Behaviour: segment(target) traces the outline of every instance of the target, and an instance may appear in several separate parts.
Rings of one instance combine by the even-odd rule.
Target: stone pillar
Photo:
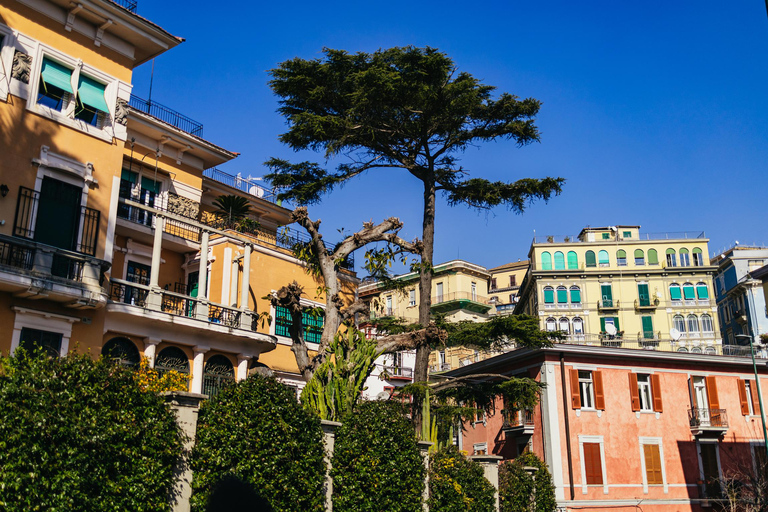
[[[241,310],[249,310],[248,305],[250,281],[251,248],[251,244],[245,244],[244,250],[243,265],[242,287],[241,291],[240,306]]]
[[[492,484],[495,489],[495,510],[499,511],[499,471],[498,464],[503,458],[499,456],[491,455],[476,455],[469,458],[478,463],[483,469],[485,478]]]
[[[155,214],[155,221],[153,245],[150,274],[150,288],[159,288],[159,269],[161,261],[162,238],[163,236],[165,225],[165,218]]]
[[[429,476],[430,462],[429,451],[434,443],[427,441],[418,441],[417,443],[423,462],[425,469],[425,484],[423,492],[422,500],[423,512],[429,512],[429,507],[428,503],[429,495]]]
[[[236,376],[236,381],[241,381],[246,379],[248,375],[248,371],[249,363],[252,358],[251,356],[247,356],[243,354],[238,354],[238,364]]]
[[[205,354],[209,349],[206,347],[195,346],[194,349],[194,355],[192,372],[191,393],[202,393],[204,365],[204,358]]]
[[[198,319],[207,320],[208,316],[207,289],[208,285],[207,281],[208,275],[207,269],[208,265],[209,237],[209,232],[204,229],[201,234],[200,262],[199,266],[198,289],[198,300],[196,310],[196,316]]]
[[[148,338],[150,337],[144,339],[145,346],[144,351],[144,357],[148,358],[149,367],[154,368],[155,364],[156,354],[157,345],[162,341],[156,338]]]
[[[330,475],[334,450],[335,438],[335,432],[342,424],[338,422],[325,420],[321,420],[321,427],[323,432],[325,455],[326,473],[325,484],[326,506],[325,508],[326,512],[332,512],[333,481]]]
[[[172,512],[190,512],[190,504],[192,472],[188,464],[188,455],[195,443],[196,431],[200,402],[207,397],[203,395],[186,392],[173,391],[162,393],[169,408],[175,412],[177,422],[182,431],[186,436],[185,451],[183,456],[178,462],[174,471],[176,479],[173,496],[176,496],[176,501],[172,503]]]

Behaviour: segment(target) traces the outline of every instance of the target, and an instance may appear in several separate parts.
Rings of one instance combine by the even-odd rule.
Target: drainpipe
[[[572,502],[575,498],[572,457],[571,440],[567,397],[566,390],[566,382],[564,360],[564,355],[561,351],[560,356],[560,361],[561,377],[564,414],[565,423],[566,443],[568,468],[570,491],[570,499]]]

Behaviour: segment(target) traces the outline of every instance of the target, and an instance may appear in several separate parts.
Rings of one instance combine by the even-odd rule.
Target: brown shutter
[[[602,466],[600,452],[600,443],[584,443],[583,445],[586,482],[587,485],[602,485],[603,483]]]
[[[748,400],[745,383],[744,379],[738,379],[738,389],[742,415],[749,415],[749,407]],[[751,397],[748,398],[751,399]]]
[[[694,390],[693,381],[693,377],[689,377],[688,381],[689,387],[689,395],[692,409],[695,409],[699,407],[699,404],[697,404],[695,395]]]
[[[579,385],[578,370],[570,370],[571,393],[572,409],[581,409],[581,400],[580,396]]]
[[[647,444],[643,445],[645,458],[647,482],[650,485],[658,485],[663,483],[659,445]]]
[[[755,381],[752,381],[750,386],[751,392],[751,397],[753,405],[753,411],[755,415],[760,414],[759,398],[757,385]]]
[[[653,410],[656,412],[663,412],[663,406],[660,381],[660,376],[657,374],[651,374],[651,389],[653,404]]]
[[[641,410],[640,404],[638,384],[637,374],[633,373],[629,373],[629,381],[631,401],[632,410],[633,412]]]
[[[599,410],[605,410],[605,401],[603,384],[601,371],[592,371],[595,396],[595,408]]]
[[[719,403],[719,399],[717,390],[715,377],[711,376],[706,378],[706,382],[707,392],[709,403],[709,409],[720,409]]]

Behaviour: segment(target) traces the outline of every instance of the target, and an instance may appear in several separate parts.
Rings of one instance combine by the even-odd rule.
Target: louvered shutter
[[[757,385],[755,381],[751,381],[750,390],[751,388],[751,397],[753,405],[753,410],[756,414],[760,411],[759,400],[758,390]]]
[[[653,404],[653,410],[656,412],[663,412],[663,406],[660,381],[660,376],[657,374],[652,374],[651,377],[651,388]]]
[[[645,458],[647,482],[650,485],[658,485],[663,483],[661,468],[660,451],[658,445],[645,444],[647,445],[643,445]]]
[[[639,394],[637,374],[633,373],[629,373],[629,381],[631,401],[632,412],[640,411],[641,408]]]
[[[573,370],[573,368],[570,372],[571,393],[572,409],[581,409],[581,401],[579,389],[579,385],[578,370]]]
[[[595,395],[595,408],[599,410],[605,410],[605,401],[603,384],[602,377],[602,372],[598,371],[594,371],[592,372]]]
[[[711,376],[706,377],[706,382],[707,392],[709,403],[709,409],[720,409],[719,403],[719,399],[716,384],[715,377]]]
[[[587,485],[603,485],[603,480],[600,447],[600,443],[583,443],[585,473]]]
[[[738,379],[738,389],[741,409],[742,415],[749,415],[749,408],[748,399],[751,399],[751,397],[747,397],[747,394],[745,382],[743,379]]]

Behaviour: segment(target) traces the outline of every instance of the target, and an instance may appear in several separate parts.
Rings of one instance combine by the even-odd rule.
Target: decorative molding
[[[168,203],[167,208],[168,212],[195,219],[198,216],[200,205],[197,201],[175,194],[168,194]]]
[[[30,79],[30,75],[32,63],[32,56],[24,53],[18,50],[16,50],[14,54],[12,68],[11,77],[23,83],[28,84]]]
[[[115,112],[114,119],[116,124],[127,126],[128,116],[128,101],[122,98],[118,97],[116,101]]]

